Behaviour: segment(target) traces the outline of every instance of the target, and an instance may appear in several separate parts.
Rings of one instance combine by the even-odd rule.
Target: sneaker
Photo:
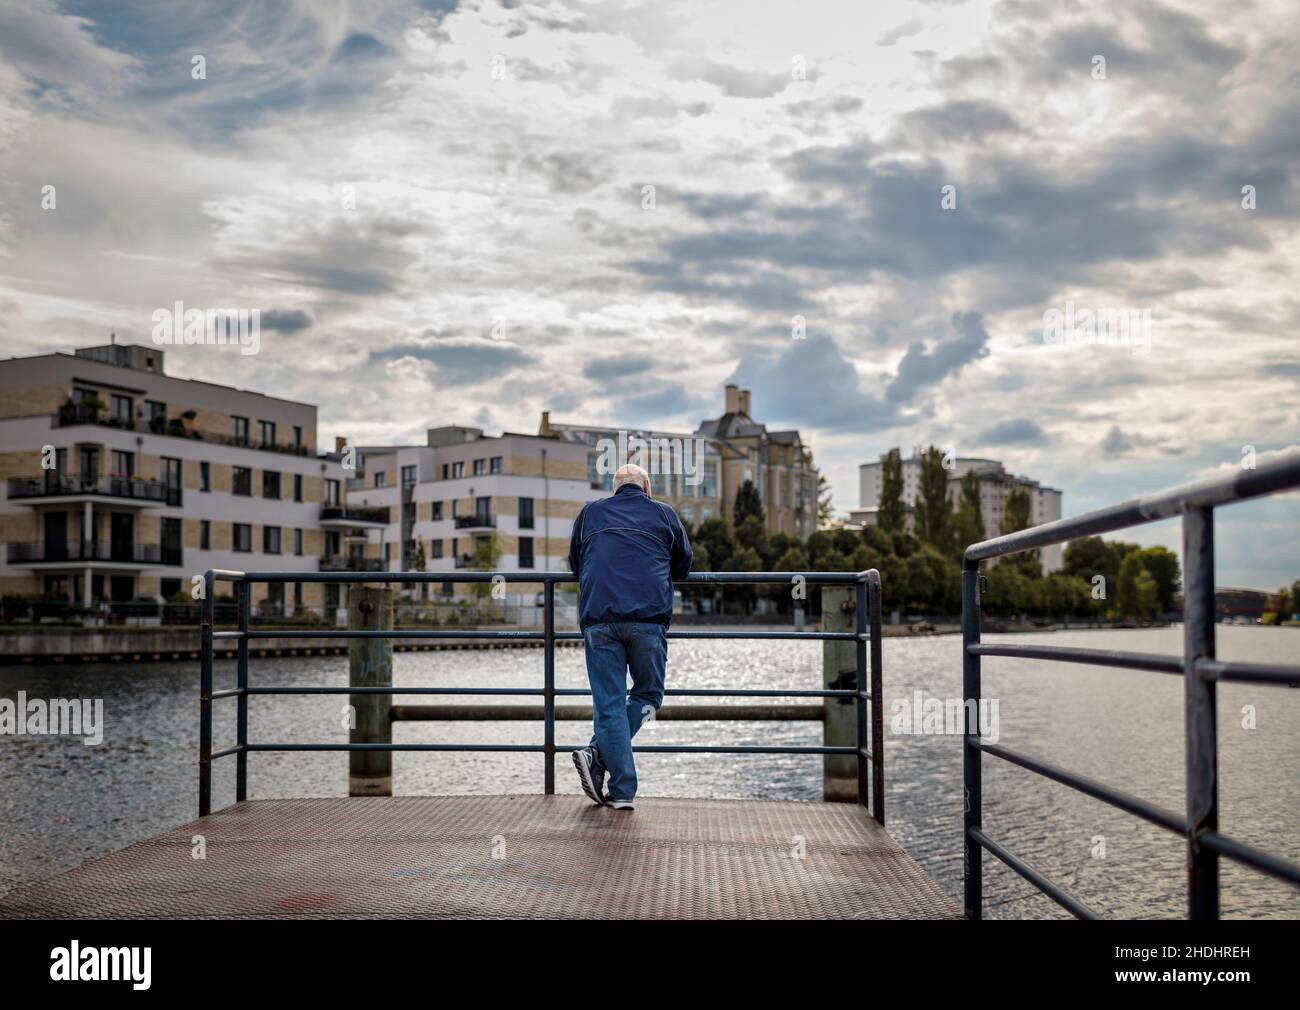
[[[584,793],[598,805],[606,804],[602,794],[606,770],[595,748],[588,746],[572,752],[573,761],[578,772]]]
[[[616,810],[626,810],[630,811],[634,809],[633,800],[615,799],[607,795],[603,798],[605,804]]]

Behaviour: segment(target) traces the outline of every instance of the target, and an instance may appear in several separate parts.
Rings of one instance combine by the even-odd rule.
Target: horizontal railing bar
[[[322,629],[308,630],[257,629],[245,632],[233,630],[213,631],[213,640],[268,639],[440,639],[544,641],[543,631],[469,629],[461,630],[398,629],[384,630]],[[852,632],[780,631],[676,631],[669,630],[666,637],[674,639],[713,639],[736,640],[763,639],[805,639],[811,641],[838,640],[856,641],[859,636]],[[582,632],[556,632],[553,638],[558,641],[582,641]]]
[[[1018,874],[1036,887],[1046,896],[1078,918],[1085,920],[1098,920],[1100,916],[1049,879],[1013,855],[997,843],[993,841],[979,829],[972,827],[969,831],[969,836]]]
[[[1243,864],[1283,881],[1300,886],[1300,865],[1265,852],[1215,832],[1206,832],[1196,837],[1199,844]]]
[[[1122,793],[1096,781],[1016,753],[1000,746],[988,743],[977,737],[969,737],[969,745],[1063,784],[1178,834],[1186,834],[1187,824],[1183,817],[1135,797]]]
[[[211,755],[210,760],[215,760],[219,758],[236,754],[245,749],[242,745],[236,745],[235,746],[216,752]]]
[[[978,561],[1051,545],[1079,537],[1110,532],[1177,516],[1190,509],[1204,509],[1300,487],[1300,453],[1292,453],[1280,459],[1262,464],[1253,470],[1235,469],[1229,474],[1191,482],[1078,516],[1054,521],[971,545],[965,551],[966,562]]]
[[[1157,654],[1080,648],[1027,645],[1011,645],[984,643],[973,643],[966,648],[970,655],[1036,659],[1128,668],[1181,675],[1184,671],[1182,658]]]
[[[543,753],[547,748],[541,744],[436,744],[354,743],[326,744],[320,743],[298,744],[250,744],[245,747],[246,751],[273,752],[321,751],[394,751],[497,752],[520,752]],[[810,746],[805,747],[672,745],[633,746],[634,753],[691,753],[836,755],[841,754],[855,755],[858,751],[852,747]],[[586,744],[556,745],[556,752],[569,752],[582,749]]]
[[[214,576],[227,580],[254,583],[361,583],[365,584],[476,583],[504,582],[509,583],[543,583],[570,584],[579,581],[571,572],[498,572],[460,569],[440,572],[345,572],[293,571],[214,572]],[[678,585],[721,584],[788,584],[799,578],[804,584],[823,585],[853,585],[865,580],[865,573],[833,572],[698,572],[673,582]]]
[[[335,687],[323,686],[274,686],[250,687],[245,690],[252,695],[396,694],[541,696],[546,693],[544,688],[463,688],[430,686],[426,687],[350,686]],[[858,692],[847,689],[789,689],[668,689],[663,693],[668,696],[723,697],[784,697],[857,698]],[[554,696],[590,696],[590,689],[555,689]],[[238,689],[218,693],[222,696],[232,696],[238,693]]]
[[[654,715],[654,721],[825,721],[825,708],[821,705],[718,705],[696,704],[661,707]],[[392,721],[545,721],[545,707],[539,706],[511,704],[499,705],[393,705],[390,711]],[[593,709],[588,705],[561,705],[554,708],[554,719],[562,721],[591,721]]]
[[[229,697],[238,697],[246,694],[245,690],[240,688],[233,688],[212,692],[211,696],[211,700],[217,700]]]
[[[1196,662],[1195,668],[1197,673],[1206,678],[1222,682],[1232,682],[1266,684],[1300,684],[1300,667],[1277,664],[1267,664],[1232,662],[1217,660],[1201,659]]]

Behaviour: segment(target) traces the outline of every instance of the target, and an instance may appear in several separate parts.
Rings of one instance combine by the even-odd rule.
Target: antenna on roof
[[[115,346],[115,332],[110,331],[110,344]]]

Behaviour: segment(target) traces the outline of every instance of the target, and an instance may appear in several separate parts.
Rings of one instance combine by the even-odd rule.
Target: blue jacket
[[[657,502],[635,485],[624,485],[609,497],[586,504],[573,524],[569,556],[570,570],[579,577],[579,618],[581,627],[608,622],[649,622],[670,625],[673,600],[672,581],[683,579],[690,573],[693,557],[687,535],[675,511],[665,503]]]

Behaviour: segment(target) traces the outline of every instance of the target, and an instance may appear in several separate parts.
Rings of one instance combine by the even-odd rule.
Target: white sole
[[[580,751],[574,751],[571,756],[578,771],[583,790],[590,799],[598,805],[605,805],[596,788],[595,782],[592,776],[590,767],[584,759]]]

